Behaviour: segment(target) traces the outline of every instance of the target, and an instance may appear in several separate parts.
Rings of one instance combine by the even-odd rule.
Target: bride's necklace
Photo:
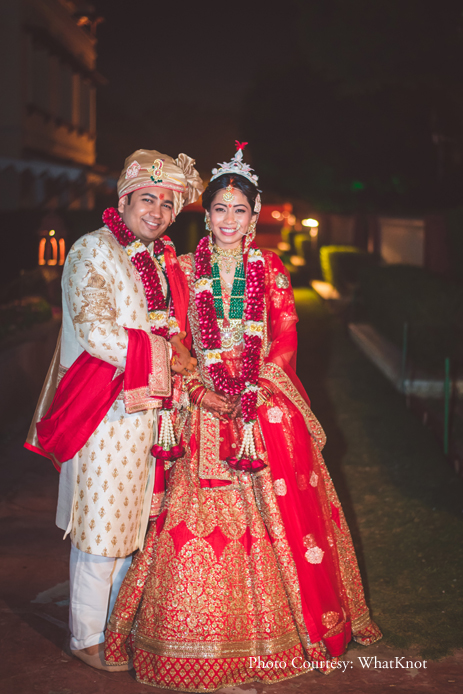
[[[214,390],[233,397],[240,394],[244,426],[243,439],[238,455],[229,457],[227,461],[232,468],[236,469],[257,471],[265,467],[265,463],[257,457],[253,431],[253,427],[257,420],[257,402],[260,362],[263,345],[265,294],[265,267],[262,252],[252,241],[248,251],[246,272],[243,279],[239,277],[238,281],[243,283],[243,289],[239,288],[240,301],[235,303],[240,315],[240,319],[244,319],[244,349],[242,355],[241,373],[235,377],[231,375],[222,359],[224,348],[219,323],[220,309],[223,305],[218,296],[218,287],[214,293],[214,275],[213,250],[208,237],[203,237],[199,243],[195,253],[195,301],[201,334],[202,351],[206,368],[214,384]],[[237,279],[235,271],[235,284]]]
[[[218,263],[225,274],[229,274],[231,272],[234,261],[238,264],[240,259],[242,260],[243,252],[241,246],[234,249],[224,249],[220,248],[214,244],[213,249],[213,254],[212,263]]]
[[[241,322],[243,315],[245,289],[246,285],[244,265],[241,257],[236,263],[233,283],[231,287],[229,318],[231,320],[235,319]],[[217,317],[220,321],[224,319],[224,311],[220,271],[218,262],[214,262],[214,257],[212,257],[211,267],[212,269],[212,287],[214,299],[214,305]],[[237,252],[231,257],[238,257]]]
[[[220,273],[218,262],[212,262],[212,287],[214,299],[214,305],[222,341],[222,348],[226,351],[232,349],[234,345],[238,345],[242,340],[244,335],[243,314],[246,282],[242,258],[236,262],[234,277],[232,283],[225,283],[228,287],[230,293],[229,302],[228,321],[225,321],[224,300],[222,292],[222,279]]]

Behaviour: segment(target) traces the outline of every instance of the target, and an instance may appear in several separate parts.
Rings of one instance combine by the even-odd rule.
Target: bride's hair
[[[202,195],[202,207],[209,212],[214,197],[219,190],[227,188],[230,185],[243,193],[247,199],[254,214],[255,203],[258,192],[256,186],[249,181],[243,176],[235,174],[223,174],[208,184],[208,185]]]

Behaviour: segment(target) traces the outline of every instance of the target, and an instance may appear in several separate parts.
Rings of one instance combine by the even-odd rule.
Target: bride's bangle
[[[202,407],[202,403],[207,392],[207,390],[208,389],[204,388],[204,392],[202,392],[199,396],[197,403],[197,405],[200,409]]]
[[[195,389],[193,393],[190,393],[190,401],[195,405],[199,407],[201,402],[205,395],[207,391],[206,387],[202,385],[201,385],[196,388]]]
[[[184,382],[187,388],[189,388],[191,384],[195,383],[196,382],[201,382],[200,380],[200,376],[198,371],[196,367],[193,372],[190,372],[183,377],[184,378]]]
[[[273,395],[273,391],[269,388],[265,386],[260,386],[258,393],[257,400],[257,407],[258,407],[268,402],[272,396]]]
[[[186,382],[185,384],[189,394],[191,395],[197,388],[203,387],[203,383],[197,378],[191,380]]]

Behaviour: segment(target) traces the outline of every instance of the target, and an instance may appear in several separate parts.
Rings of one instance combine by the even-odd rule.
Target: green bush
[[[57,267],[41,266],[31,270],[22,270],[19,276],[1,289],[0,290],[0,304],[8,304],[20,299],[28,297],[41,297],[54,306],[61,306],[61,283],[62,267]]]
[[[324,246],[320,248],[320,264],[324,281],[331,283],[341,293],[348,293],[354,285],[358,284],[361,271],[365,267],[370,265],[375,261],[373,256],[353,246],[336,246]]]
[[[302,232],[300,232],[294,235],[294,246],[296,254],[301,257],[308,261],[311,255],[312,250],[313,246],[312,240],[309,234]]]
[[[445,357],[450,357],[454,362],[463,362],[463,288],[461,284],[447,281],[420,268],[402,265],[393,265],[373,268],[365,268],[360,275],[361,298],[366,310],[366,318],[383,334],[401,348],[405,321],[409,323],[409,355],[415,363],[425,368],[441,370],[443,366]]]
[[[0,306],[0,340],[19,331],[30,328],[34,324],[49,321],[52,317],[52,309],[50,304],[44,299],[40,297],[28,297]]]

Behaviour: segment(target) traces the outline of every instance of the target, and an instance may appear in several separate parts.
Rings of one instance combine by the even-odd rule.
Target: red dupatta
[[[118,376],[116,367],[89,354],[85,351],[78,357],[60,382],[50,408],[42,419],[36,424],[38,439],[42,450],[36,451],[52,459],[57,469],[61,468],[62,463],[73,458],[95,431],[118,396],[124,386],[124,397],[127,411],[134,412],[155,407],[160,405],[159,397],[164,397],[170,393],[170,371],[167,375],[164,393],[154,387],[152,376],[159,369],[154,358],[153,344],[157,343],[165,350],[165,343],[163,339],[138,329],[127,329],[129,340],[125,371]]]
[[[260,407],[258,411],[259,424],[264,438],[280,511],[297,570],[304,618],[311,643],[324,642],[331,656],[341,655],[351,637],[350,610],[340,568],[340,561],[332,518],[339,520],[339,509],[331,506],[324,478],[329,477],[320,454],[324,441],[323,431],[309,409],[310,401],[295,371],[297,349],[296,316],[293,294],[287,272],[278,257],[265,251],[267,269],[266,292],[270,349],[260,373],[275,393],[269,406]]]

